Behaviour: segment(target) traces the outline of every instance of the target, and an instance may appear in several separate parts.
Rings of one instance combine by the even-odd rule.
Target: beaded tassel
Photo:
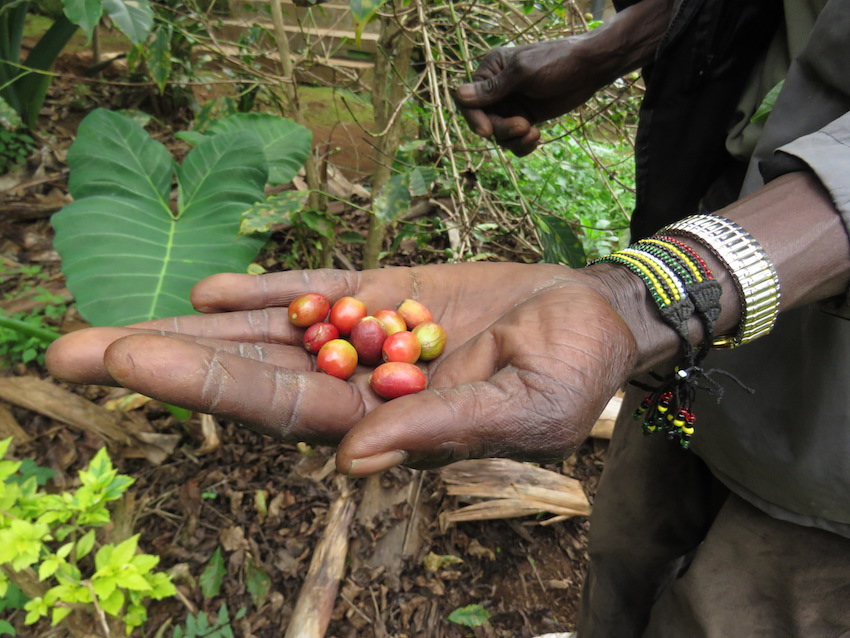
[[[615,263],[626,267],[644,280],[664,320],[682,339],[683,363],[665,378],[655,376],[660,385],[652,387],[632,382],[649,391],[632,416],[641,423],[645,435],[662,431],[669,439],[678,441],[682,448],[688,449],[695,430],[696,417],[692,407],[699,380],[707,375],[700,366],[708,352],[714,335],[714,326],[720,311],[719,301],[721,290],[704,261],[686,244],[668,236],[654,236],[637,242],[628,248],[597,260]],[[688,329],[688,320],[695,314],[701,319],[705,333],[705,338],[698,351],[691,346]]]

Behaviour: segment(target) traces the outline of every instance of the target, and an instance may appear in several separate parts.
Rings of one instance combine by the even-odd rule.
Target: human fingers
[[[491,119],[493,123],[493,137],[499,145],[508,150],[518,157],[526,156],[537,148],[541,135],[540,130],[523,117],[500,118],[494,115]]]
[[[243,329],[244,326],[234,325],[232,330],[213,331],[202,328],[199,322],[186,322],[199,324],[199,330],[189,330],[183,325],[183,333],[131,328],[91,328],[77,331],[65,335],[51,345],[46,354],[46,365],[53,376],[69,382],[82,384],[113,385],[117,384],[106,369],[103,359],[106,349],[118,339],[135,334],[153,334],[207,345],[223,352],[270,363],[274,365],[304,370],[312,369],[313,361],[300,344],[300,339],[293,339],[294,346],[283,345],[284,340],[256,338],[262,336]],[[199,317],[211,320],[219,315]],[[231,322],[217,322],[227,324]]]
[[[283,441],[306,441],[325,444],[335,444],[368,410],[362,391],[362,382],[352,383],[322,373],[291,369],[228,352],[203,343],[150,334],[136,334],[121,338],[108,346],[104,355],[105,369],[120,385],[154,398],[193,410],[235,420],[256,431]]]
[[[484,110],[478,109],[472,109],[460,108],[460,112],[466,121],[471,131],[481,137],[488,139],[493,135],[493,127],[490,116]]]
[[[514,81],[517,75],[504,73],[507,66],[505,50],[501,48],[496,48],[488,53],[484,58],[474,74],[471,82],[464,83],[458,86],[454,95],[455,101],[461,108],[474,109],[483,109],[498,103],[503,100],[515,90]]]
[[[103,365],[103,356],[107,347],[119,338],[142,332],[183,334],[194,337],[245,342],[290,344],[300,343],[302,333],[292,325],[288,318],[286,310],[282,308],[265,308],[257,310],[203,315],[191,315],[154,320],[127,327],[101,327],[84,329],[64,335],[50,346],[46,355],[46,366],[55,377],[75,383],[110,385],[115,383]]]
[[[107,371],[103,363],[103,354],[107,347],[116,340],[137,332],[135,329],[104,327],[102,328],[91,328],[75,331],[62,336],[50,345],[45,355],[45,363],[48,370],[54,377],[71,383],[105,385],[116,385],[114,380]]]
[[[295,327],[289,319],[286,308],[278,307],[270,307],[252,310],[179,316],[159,319],[133,325],[129,328],[189,335],[200,337],[255,342],[282,343],[289,344],[299,342],[304,331]]]
[[[435,467],[470,458],[503,457],[539,461],[550,461],[563,458],[587,436],[593,417],[582,420],[563,406],[552,412],[551,393],[567,394],[554,377],[507,368],[487,380],[425,391],[393,400],[368,413],[345,437],[337,452],[337,469],[353,477],[369,475],[399,464],[420,468]],[[600,400],[595,408],[600,413],[606,402]],[[573,412],[587,414],[588,407]],[[611,388],[606,400],[614,393]],[[530,383],[536,386],[530,391]]]
[[[261,275],[254,275],[231,273],[224,273],[213,275],[202,280],[193,287],[190,298],[193,305],[199,311],[208,313],[276,307],[285,307],[297,297],[308,292],[320,292],[333,299],[352,294],[360,287],[358,273],[327,269],[305,271],[291,271]]]
[[[499,145],[509,150],[519,157],[527,155],[536,149],[541,135],[539,130],[524,116],[503,117],[480,110],[461,110],[463,115],[473,132],[482,137],[495,140]]]

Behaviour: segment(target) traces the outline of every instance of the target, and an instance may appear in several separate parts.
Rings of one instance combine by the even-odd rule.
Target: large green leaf
[[[138,44],[145,40],[153,26],[153,11],[148,0],[102,0],[103,11],[114,23],[123,34],[134,44]]]
[[[436,178],[438,172],[432,167],[417,166],[392,176],[376,196],[371,209],[380,222],[386,223],[395,221],[409,209],[413,196],[422,196],[426,194]]]
[[[70,170],[69,189],[76,200],[53,217],[56,250],[60,253],[69,289],[75,295],[80,313],[94,325],[118,325],[193,312],[187,296],[193,284],[203,277],[222,271],[244,271],[262,247],[264,236],[239,236],[240,215],[256,201],[262,200],[267,171],[257,135],[246,131],[236,131],[210,137],[193,150],[176,170],[179,197],[174,211],[170,195],[176,166],[164,146],[150,138],[141,126],[124,116],[99,108],[81,123],[77,137],[67,156]]]
[[[538,228],[543,251],[543,262],[548,263],[556,263],[565,264],[573,268],[580,268],[585,266],[587,262],[586,256],[581,241],[570,224],[565,220],[559,217],[551,215],[539,215],[535,217],[535,222]]]
[[[239,130],[249,130],[257,134],[263,142],[263,148],[269,167],[269,183],[275,185],[287,184],[294,178],[309,156],[312,140],[312,131],[290,120],[269,114],[249,113],[238,113],[214,122],[207,131],[207,135]]]
[[[64,0],[64,13],[71,22],[77,25],[86,33],[87,37],[91,38],[94,29],[100,20],[103,12],[103,4],[102,0]]]
[[[350,0],[349,5],[350,10],[355,21],[355,44],[359,47],[363,30],[366,25],[374,18],[380,8],[387,0]]]

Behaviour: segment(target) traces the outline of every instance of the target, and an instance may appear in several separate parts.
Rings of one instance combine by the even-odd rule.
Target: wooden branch
[[[587,516],[590,512],[590,505],[579,482],[567,476],[530,464],[504,459],[481,459],[458,462],[440,470],[441,477],[446,484],[448,494],[457,496],[462,500],[473,500],[478,502],[441,515],[441,522],[444,527],[454,522],[522,517],[546,512],[559,516]]]
[[[610,400],[597,420],[590,433],[590,437],[597,438],[611,439],[613,432],[616,420],[622,405],[623,396],[617,395]]]
[[[154,464],[160,464],[170,455],[179,440],[180,435],[168,435],[155,432],[149,424],[122,418],[120,414],[112,412],[78,395],[63,389],[53,383],[33,377],[0,377],[0,399],[48,417],[77,429],[91,432],[103,438],[110,447],[119,449],[125,457],[146,458]]]
[[[10,446],[10,450],[14,450],[15,446],[28,442],[32,438],[23,429],[14,417],[11,411],[4,405],[0,404],[0,440],[4,440],[12,436],[13,440]]]
[[[351,485],[345,477],[339,476],[336,481],[340,494],[331,506],[328,514],[326,528],[323,536],[315,548],[307,574],[285,634],[285,638],[321,638],[325,635],[334,606],[340,581],[344,575],[349,542],[349,530],[356,509]]]

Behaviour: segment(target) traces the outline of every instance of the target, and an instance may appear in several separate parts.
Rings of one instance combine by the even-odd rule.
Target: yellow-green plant
[[[93,624],[122,625],[128,634],[147,620],[147,599],[163,599],[176,593],[167,573],[154,571],[160,557],[137,552],[138,534],[113,544],[97,538],[97,531],[112,520],[108,505],[122,497],[135,479],[117,473],[104,447],[95,455],[86,469],[79,472],[80,486],[74,490],[52,494],[39,485],[37,473],[22,471],[23,461],[0,460],[0,598],[4,597],[12,582],[27,596],[25,624],[33,624],[48,615],[53,625],[65,621],[66,625],[85,625],[78,617],[87,615],[89,630]],[[12,438],[0,442],[0,458],[5,457]],[[68,616],[76,611],[76,623]]]

